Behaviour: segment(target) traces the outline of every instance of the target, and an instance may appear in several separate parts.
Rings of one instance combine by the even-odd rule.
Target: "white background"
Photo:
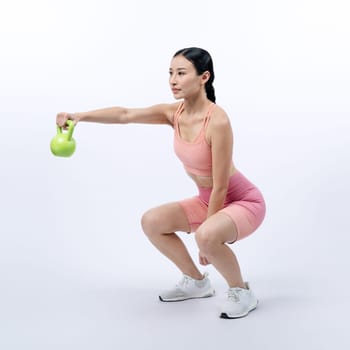
[[[0,4],[0,113],[1,117],[0,228],[0,347],[4,349],[159,349],[237,347],[248,349],[313,349],[349,349],[348,318],[349,304],[349,205],[350,93],[349,2],[345,0],[188,1],[132,0],[38,1],[2,0]],[[49,143],[55,132],[55,114],[60,111],[80,111],[116,105],[135,107],[173,101],[167,82],[170,59],[176,50],[189,46],[201,46],[211,53],[214,61],[217,101],[230,116],[235,136],[234,159],[237,167],[263,191],[268,209],[265,222],[256,233],[233,247],[241,263],[242,271],[260,300],[260,307],[245,319],[233,321],[219,320],[216,308],[225,291],[225,283],[213,268],[208,268],[218,295],[211,299],[172,304],[157,302],[158,291],[175,283],[180,277],[178,271],[152,247],[141,231],[139,220],[146,208],[193,195],[196,190],[172,152],[172,130],[166,126],[79,124],[73,133],[77,143],[76,153],[69,159],[56,158],[49,152]],[[192,236],[183,236],[195,259],[197,252]]]

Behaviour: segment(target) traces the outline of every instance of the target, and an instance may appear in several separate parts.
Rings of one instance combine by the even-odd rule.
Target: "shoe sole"
[[[236,319],[246,317],[249,313],[257,308],[258,302],[258,300],[255,306],[254,306],[245,313],[240,315],[231,316],[226,313],[221,313],[220,318],[227,319]]]
[[[215,291],[213,291],[212,294],[205,295],[203,296],[195,297],[191,297],[179,299],[164,299],[160,296],[159,295],[159,300],[162,302],[177,302],[189,300],[194,299],[208,298],[213,296],[215,295]]]

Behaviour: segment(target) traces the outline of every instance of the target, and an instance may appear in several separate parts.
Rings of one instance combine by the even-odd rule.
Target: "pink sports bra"
[[[182,162],[186,171],[189,173],[200,176],[212,176],[212,159],[211,148],[205,138],[205,132],[211,116],[211,113],[216,104],[211,104],[207,113],[206,117],[199,134],[193,142],[187,142],[181,138],[179,127],[179,119],[185,105],[182,102],[174,115],[174,149],[177,156]]]

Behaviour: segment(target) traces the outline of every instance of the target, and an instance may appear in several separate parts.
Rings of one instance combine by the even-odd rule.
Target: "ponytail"
[[[214,88],[212,84],[213,83],[208,81],[205,86],[206,94],[208,99],[214,103],[216,103],[215,89]]]

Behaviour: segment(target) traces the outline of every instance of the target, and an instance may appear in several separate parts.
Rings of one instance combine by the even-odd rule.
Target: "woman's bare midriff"
[[[213,180],[212,176],[201,176],[189,173],[187,173],[193,180],[196,184],[198,187],[207,188],[212,188],[213,186]],[[238,171],[232,166],[231,170],[230,171],[230,177],[235,173]]]

